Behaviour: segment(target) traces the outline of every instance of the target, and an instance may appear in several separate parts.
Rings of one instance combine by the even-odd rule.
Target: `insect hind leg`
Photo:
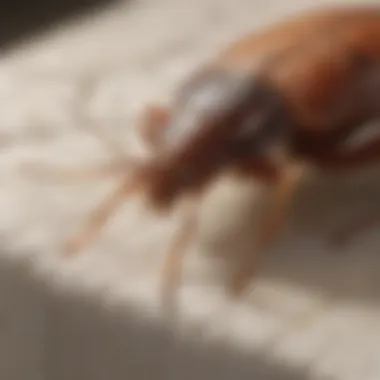
[[[235,299],[241,295],[248,285],[249,282],[256,272],[260,264],[266,255],[267,250],[283,225],[295,192],[305,172],[305,168],[301,165],[295,164],[291,164],[283,170],[275,184],[273,198],[265,215],[255,244],[255,251],[253,255],[248,258],[248,261],[244,260],[234,274],[232,281],[229,285],[228,290],[229,294]]]

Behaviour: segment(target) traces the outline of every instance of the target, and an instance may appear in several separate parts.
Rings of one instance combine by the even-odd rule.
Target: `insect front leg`
[[[137,178],[127,178],[119,184],[115,190],[101,203],[87,219],[82,231],[67,241],[65,245],[65,254],[70,255],[77,253],[85,248],[98,234],[101,229],[122,202],[125,199],[135,191],[139,183]]]
[[[150,105],[143,111],[139,124],[138,122],[139,133],[143,140],[153,152],[157,152],[161,149],[163,142],[163,138],[164,132],[168,124],[170,117],[170,111],[166,108],[155,105]]]

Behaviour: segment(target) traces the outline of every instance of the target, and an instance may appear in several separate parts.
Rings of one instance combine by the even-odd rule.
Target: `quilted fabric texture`
[[[122,154],[113,147],[115,143],[126,153],[145,154],[145,149],[136,132],[137,117],[149,102],[169,103],[176,86],[191,70],[225,45],[244,33],[294,11],[328,2],[307,0],[136,0],[120,3],[105,11],[69,25],[64,25],[2,57],[0,61],[0,179],[0,236],[2,247],[0,266],[0,378],[11,380],[198,379],[239,379],[276,380],[293,379],[376,380],[380,378],[379,244],[376,227],[353,240],[344,252],[336,252],[328,244],[329,234],[348,222],[380,208],[378,198],[380,183],[370,171],[341,176],[313,176],[300,189],[286,225],[253,283],[252,291],[236,305],[229,304],[225,296],[225,284],[240,256],[250,253],[257,224],[267,191],[257,184],[240,184],[224,178],[208,195],[204,204],[201,233],[188,252],[180,294],[181,312],[180,324],[175,331],[162,314],[157,296],[162,260],[171,235],[175,230],[178,213],[166,216],[154,215],[137,200],[127,200],[89,247],[80,255],[69,260],[62,257],[62,242],[81,228],[91,210],[113,189],[119,178],[63,183],[33,178],[21,170],[24,163],[62,167],[77,167],[99,163]]]

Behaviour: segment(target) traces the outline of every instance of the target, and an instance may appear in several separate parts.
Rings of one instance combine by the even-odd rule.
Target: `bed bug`
[[[378,120],[380,116],[380,6],[346,6],[310,10],[255,31],[222,50],[202,68],[195,70],[179,89],[171,109],[155,105],[148,106],[139,125],[141,135],[151,148],[152,156],[143,160],[126,159],[101,169],[105,172],[129,170],[121,184],[90,217],[87,227],[68,244],[71,253],[80,251],[99,231],[105,221],[125,198],[132,194],[144,194],[153,210],[168,211],[180,202],[185,211],[183,223],[168,252],[163,277],[163,295],[166,300],[171,299],[180,277],[181,262],[186,247],[196,230],[199,200],[215,179],[227,172],[235,173],[243,178],[259,180],[273,187],[273,196],[257,239],[256,250],[237,272],[228,288],[232,295],[237,296],[244,290],[259,266],[259,261],[283,224],[295,190],[303,177],[306,168],[312,166],[322,169],[339,171],[369,164],[380,158],[380,138],[375,138],[354,149],[346,149],[346,142],[368,122]]]

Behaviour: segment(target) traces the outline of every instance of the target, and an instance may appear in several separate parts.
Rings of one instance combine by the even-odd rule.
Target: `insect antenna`
[[[39,164],[29,163],[24,163],[19,166],[19,169],[23,172],[36,178],[57,182],[65,182],[82,181],[95,180],[107,177],[124,174],[132,172],[138,163],[138,159],[133,157],[121,157],[123,158],[114,159],[109,162],[72,168],[63,168],[43,166]]]

